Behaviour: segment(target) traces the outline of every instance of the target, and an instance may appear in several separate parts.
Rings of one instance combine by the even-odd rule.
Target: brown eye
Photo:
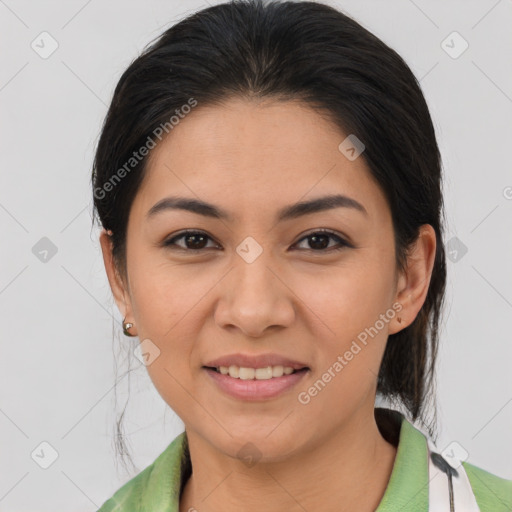
[[[330,231],[324,230],[320,230],[311,233],[301,239],[298,243],[300,244],[303,240],[307,240],[309,247],[304,248],[307,250],[319,252],[329,252],[332,250],[340,250],[346,247],[352,247],[350,244],[338,235]],[[337,241],[337,245],[329,247],[330,240],[334,240]]]
[[[176,248],[182,250],[199,251],[207,247],[207,241],[212,239],[209,236],[202,232],[194,231],[185,231],[180,234],[169,239],[165,241],[163,245],[166,247]],[[180,245],[175,242],[183,239],[183,245]]]
[[[307,241],[308,247],[303,247],[304,250],[315,252],[328,252],[340,250],[349,247],[354,247],[336,233],[326,230],[318,230],[311,233],[299,240],[295,245],[300,245],[303,241]],[[174,236],[163,243],[163,246],[175,250],[180,250],[190,252],[198,252],[204,249],[215,248],[219,248],[218,244],[208,247],[208,241],[214,241],[211,237],[205,233],[200,231],[192,231],[188,230]],[[332,241],[336,241],[334,245],[330,245]]]

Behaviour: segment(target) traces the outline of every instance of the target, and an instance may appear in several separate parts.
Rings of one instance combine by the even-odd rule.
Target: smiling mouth
[[[216,367],[203,366],[203,368],[213,371],[217,373],[231,377],[235,379],[246,380],[267,380],[281,377],[297,373],[305,372],[309,370],[309,367],[304,367],[300,369],[294,369],[290,367],[280,365],[263,367],[263,368],[238,367],[233,365],[229,367],[222,366]]]

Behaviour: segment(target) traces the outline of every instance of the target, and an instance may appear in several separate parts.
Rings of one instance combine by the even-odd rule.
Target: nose
[[[217,325],[223,328],[237,328],[245,335],[249,337],[261,337],[267,330],[288,327],[294,321],[296,309],[294,306],[295,296],[287,284],[285,277],[272,263],[264,251],[255,261],[249,263],[240,258],[235,258],[234,267],[218,286],[219,296],[215,311],[215,320]]]

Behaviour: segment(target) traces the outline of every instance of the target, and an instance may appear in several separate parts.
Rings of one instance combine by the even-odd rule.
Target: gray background
[[[103,266],[96,228],[91,230],[92,197],[89,185],[92,156],[107,106],[120,74],[150,40],[187,14],[207,5],[204,1],[46,1],[0,0],[1,65],[0,69],[1,155],[0,222],[2,237],[0,275],[1,348],[0,367],[0,511],[94,511],[134,474],[116,468],[113,448],[115,360],[120,364],[119,379],[128,356],[133,367],[126,421],[129,445],[139,470],[150,464],[184,426],[155,391],[143,365],[130,353],[138,340],[123,337],[119,327],[121,318],[113,302]],[[469,461],[503,477],[512,478],[512,338],[512,181],[510,148],[512,139],[512,0],[448,1],[352,1],[328,2],[344,10],[401,54],[419,79],[433,116],[444,163],[448,242],[450,253],[447,304],[438,369],[438,395],[441,449],[455,441],[468,452]],[[128,377],[119,381],[117,411],[121,413],[128,390]],[[41,52],[51,50],[51,38],[39,35],[46,30],[59,45],[54,53],[42,59]],[[51,462],[52,448],[40,444],[47,441],[59,456],[46,470],[39,465]],[[458,56],[464,42],[451,34],[456,30],[470,46]]]

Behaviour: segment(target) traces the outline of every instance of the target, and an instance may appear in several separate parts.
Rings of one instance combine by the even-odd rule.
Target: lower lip
[[[245,380],[237,378],[233,378],[228,375],[225,375],[209,368],[203,368],[221,390],[235,398],[247,400],[254,400],[269,399],[278,396],[296,385],[308,372],[308,370],[301,370],[291,374],[264,380],[251,379]]]

